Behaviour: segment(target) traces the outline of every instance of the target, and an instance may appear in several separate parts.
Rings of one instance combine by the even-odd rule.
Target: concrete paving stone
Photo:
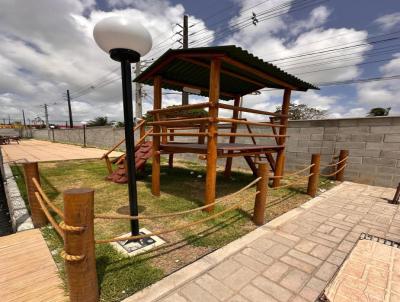
[[[336,271],[337,271],[338,267],[339,266],[326,262],[324,262],[320,268],[318,270],[315,275],[317,277],[325,281],[329,281]]]
[[[276,244],[266,251],[265,250],[265,254],[272,257],[277,259],[283,256],[290,248],[284,245],[280,244]]]
[[[251,248],[245,248],[242,252],[244,255],[249,256],[258,262],[260,262],[266,265],[269,265],[274,262],[274,259],[260,252],[255,249]]]
[[[335,222],[336,221],[329,220],[325,222],[325,224],[336,228],[340,228],[341,229],[350,231],[353,228],[349,226],[344,224]]]
[[[324,239],[323,238],[311,235],[310,234],[307,238],[307,239],[316,243],[324,245],[328,247],[335,248],[338,244],[334,242]]]
[[[337,244],[341,242],[342,240],[342,238],[339,238],[331,235],[318,232],[313,232],[313,235],[320,238]]]
[[[228,299],[227,302],[247,302],[250,301],[246,299],[242,296],[238,294]]]
[[[331,254],[332,250],[333,249],[322,245],[318,245],[310,252],[310,256],[311,255],[320,259],[324,260]]]
[[[348,253],[349,253],[354,246],[354,242],[349,241],[345,240],[338,246],[338,250],[341,251]]]
[[[162,299],[162,302],[186,302],[189,301],[185,298],[181,296],[177,293],[174,293],[174,294],[164,299]]]
[[[231,259],[227,259],[221,263],[216,266],[215,268],[211,269],[209,273],[214,277],[219,280],[221,280],[225,278],[230,275],[241,267],[241,265]]]
[[[324,224],[320,226],[316,229],[317,232],[329,234],[334,228],[335,227],[328,225]]]
[[[251,269],[256,272],[260,273],[264,271],[266,269],[266,265],[260,262],[255,260],[247,255],[241,254],[243,253],[239,253],[234,256],[233,257],[234,260],[239,263]],[[271,259],[273,262],[272,258]]]
[[[256,286],[259,289],[263,291],[271,296],[277,300],[283,302],[287,302],[291,298],[292,294],[290,291],[268,279],[263,277],[259,276],[252,281],[252,284]]]
[[[296,269],[291,269],[281,281],[280,284],[286,288],[294,292],[298,292],[305,284],[311,277],[311,275]]]
[[[261,252],[264,252],[270,248],[277,243],[269,239],[261,238],[254,241],[248,245],[249,247],[257,250]]]
[[[308,301],[313,301],[313,302],[317,299],[320,294],[320,292],[308,287],[304,287],[300,293],[300,295]]]
[[[307,284],[307,287],[311,288],[317,291],[322,292],[325,288],[327,284],[327,282],[325,281],[323,281],[317,278],[313,277],[314,278],[311,278]]]
[[[286,237],[281,236],[276,234],[274,234],[272,238],[272,240],[278,243],[285,245],[289,247],[293,247],[295,246],[297,241],[293,241],[289,239]],[[300,237],[295,237],[298,238]]]
[[[254,302],[258,302],[262,301],[269,302],[278,302],[278,300],[274,299],[274,298],[260,290],[256,287],[251,285],[246,285],[240,292],[241,296],[246,297],[249,301]]]
[[[223,280],[222,279],[223,283],[230,287],[231,289],[236,290],[237,290],[243,287],[247,284],[251,282],[251,280],[257,276],[256,272],[246,267],[241,267],[233,273],[231,274]]]
[[[190,282],[190,283],[186,285],[180,290],[180,294],[184,296],[186,298],[191,302],[205,302],[203,301],[212,302],[218,302],[218,300],[213,296],[199,286],[193,282]]]
[[[339,220],[344,220],[347,216],[343,214],[338,213],[338,214],[335,215],[331,218]]]
[[[309,264],[299,260],[290,256],[285,256],[280,259],[280,260],[285,263],[297,268],[305,272],[310,273],[315,269],[315,267]]]
[[[321,264],[322,262],[321,260],[317,258],[302,252],[295,250],[290,250],[287,254],[302,261],[312,265],[315,266],[317,266]]]
[[[348,234],[348,231],[340,229],[341,228],[336,228],[329,234],[336,237],[342,239]]]
[[[270,266],[264,271],[263,275],[273,281],[279,281],[286,273],[289,269],[289,266],[279,261],[277,261]]]
[[[295,246],[295,250],[296,249],[302,252],[307,253],[311,251],[317,244],[313,242],[303,239],[300,243]]]
[[[293,302],[307,302],[307,300],[306,300],[300,296],[299,295],[295,297],[294,297],[292,301]]]
[[[226,286],[221,282],[217,280],[211,276],[207,274],[198,277],[195,282],[199,285],[205,290],[217,298],[222,301],[231,297],[234,293],[231,289]]]

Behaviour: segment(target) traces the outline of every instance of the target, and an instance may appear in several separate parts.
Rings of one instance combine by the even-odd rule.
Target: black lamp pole
[[[132,216],[138,216],[137,192],[135,160],[134,155],[134,131],[132,131],[134,125],[133,120],[132,86],[131,73],[131,64],[140,61],[140,55],[135,51],[124,49],[111,49],[110,54],[111,58],[121,63],[122,90],[123,94],[123,104],[124,114],[125,132],[126,152],[128,187],[130,214]],[[139,220],[131,220],[131,232],[132,236],[139,235]]]

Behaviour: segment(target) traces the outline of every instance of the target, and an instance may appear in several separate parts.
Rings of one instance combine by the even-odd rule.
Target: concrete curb
[[[8,207],[13,231],[16,232],[32,229],[34,228],[32,221],[27,208],[25,202],[21,196],[20,192],[14,178],[13,174],[9,165],[3,162],[3,158],[0,149],[0,159],[1,171],[3,176],[3,180]]]
[[[174,289],[192,280],[201,274],[217,265],[219,263],[226,259],[260,237],[274,231],[287,222],[293,219],[308,209],[325,199],[325,197],[331,195],[330,190],[337,190],[343,185],[341,184],[328,191],[312,199],[300,206],[280,216],[240,238],[215,251],[192,263],[152,285],[123,300],[123,302],[154,302],[166,296]]]

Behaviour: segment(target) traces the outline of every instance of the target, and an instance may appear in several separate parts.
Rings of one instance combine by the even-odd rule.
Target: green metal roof
[[[166,52],[136,78],[134,81],[150,85],[153,85],[153,80],[155,76],[160,76],[164,79],[187,84],[182,86],[187,86],[192,85],[207,88],[209,87],[209,68],[212,57],[221,55],[250,67],[262,73],[265,77],[258,75],[238,67],[231,63],[222,60],[221,69],[227,73],[222,72],[220,76],[220,89],[221,93],[227,93],[228,95],[221,95],[220,99],[232,99],[231,95],[237,95],[242,96],[264,88],[271,88],[284,89],[287,85],[291,86],[293,90],[305,91],[309,89],[317,89],[319,88],[304,81],[257,57],[239,47],[233,45],[223,46],[207,47],[183,49],[171,49]],[[182,91],[183,87],[179,85],[163,82],[162,87],[170,90]],[[183,59],[188,56],[193,59],[200,63],[198,65]],[[208,96],[208,91],[201,91],[201,95]],[[273,78],[274,80],[264,78]],[[247,81],[243,78],[250,79]]]

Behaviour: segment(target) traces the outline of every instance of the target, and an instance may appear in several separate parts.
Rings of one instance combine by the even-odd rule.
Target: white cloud
[[[398,24],[400,23],[400,12],[395,12],[395,13],[384,15],[376,19],[375,22],[381,26],[384,30],[392,29],[393,28]]]
[[[305,19],[306,20],[301,20],[295,23],[292,26],[291,32],[294,34],[297,34],[301,32],[306,30],[313,29],[320,26],[326,22],[331,12],[327,7],[323,6],[319,6],[319,7],[313,9],[310,14],[309,18]]]

